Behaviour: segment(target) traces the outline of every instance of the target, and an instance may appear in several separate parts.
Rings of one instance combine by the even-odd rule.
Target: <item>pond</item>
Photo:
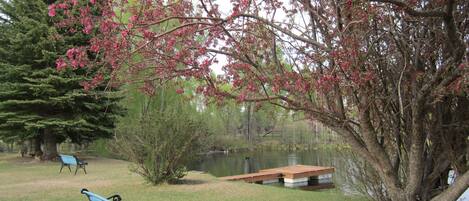
[[[356,194],[352,187],[353,187],[354,179],[349,176],[349,169],[353,164],[346,152],[340,152],[334,149],[319,149],[315,150],[303,151],[296,152],[274,151],[263,151],[220,154],[211,154],[204,157],[199,161],[191,165],[190,169],[206,172],[218,177],[242,174],[256,172],[262,169],[272,168],[300,164],[305,165],[326,166],[335,167],[336,171],[333,175],[333,180],[336,187],[347,194]]]

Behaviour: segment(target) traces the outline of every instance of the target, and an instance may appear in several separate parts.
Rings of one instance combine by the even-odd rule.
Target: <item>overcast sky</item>
[[[219,6],[219,11],[222,15],[222,17],[226,17],[230,15],[232,13],[233,5],[231,1],[229,0],[214,0],[213,2]],[[222,67],[227,64],[227,60],[226,56],[222,55],[218,55],[217,57],[218,63],[211,66],[211,68],[215,74],[219,75],[224,74]],[[278,9],[278,10],[275,15],[275,21],[282,22],[285,18],[285,14],[282,9]],[[282,1],[286,6],[290,5],[288,0],[282,0]],[[261,13],[260,16],[265,15],[262,17],[267,17],[267,13]],[[267,18],[270,19],[270,16]]]

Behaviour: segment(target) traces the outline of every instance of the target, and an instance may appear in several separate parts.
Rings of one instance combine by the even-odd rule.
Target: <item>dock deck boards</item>
[[[236,181],[243,180],[246,182],[257,182],[261,181],[277,179],[282,178],[282,174],[281,172],[277,172],[274,171],[270,172],[262,172],[254,173],[239,175],[230,176],[224,177],[222,177],[219,179],[231,181]]]
[[[243,180],[247,182],[257,182],[282,178],[286,178],[293,179],[309,177],[316,176],[333,173],[336,170],[332,167],[309,166],[305,165],[293,165],[295,166],[290,166],[268,169],[260,170],[259,172],[255,173],[246,174],[223,177],[219,178],[223,180],[234,181]]]
[[[290,166],[275,168],[270,169],[260,170],[261,174],[263,172],[267,172],[276,171],[280,172],[283,174],[283,178],[287,178],[292,179],[308,177],[317,176],[327,174],[334,173],[335,169],[336,168],[330,167],[313,166],[303,165],[293,165],[295,166]]]

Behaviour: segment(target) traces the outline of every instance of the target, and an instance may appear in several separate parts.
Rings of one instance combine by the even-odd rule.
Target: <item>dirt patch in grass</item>
[[[1,160],[7,163],[16,164],[32,164],[39,163],[43,162],[39,160],[32,157],[22,157],[16,154],[8,154],[10,155],[5,155],[0,157],[0,161]]]

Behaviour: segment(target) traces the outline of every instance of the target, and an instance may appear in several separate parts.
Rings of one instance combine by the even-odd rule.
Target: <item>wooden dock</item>
[[[270,180],[278,179],[282,178],[282,174],[279,172],[257,172],[259,173],[254,173],[239,175],[230,176],[224,177],[219,178],[223,180],[234,181],[238,181],[242,180],[246,182],[252,183]]]
[[[256,173],[245,174],[223,177],[219,178],[223,180],[234,181],[243,181],[251,183],[264,183],[262,184],[270,183],[283,182],[288,187],[302,187],[307,186],[312,183],[319,185],[328,184],[332,184],[332,175],[335,171],[335,168],[331,167],[310,166],[304,165],[293,165],[295,166],[290,166],[268,169],[261,170]]]

